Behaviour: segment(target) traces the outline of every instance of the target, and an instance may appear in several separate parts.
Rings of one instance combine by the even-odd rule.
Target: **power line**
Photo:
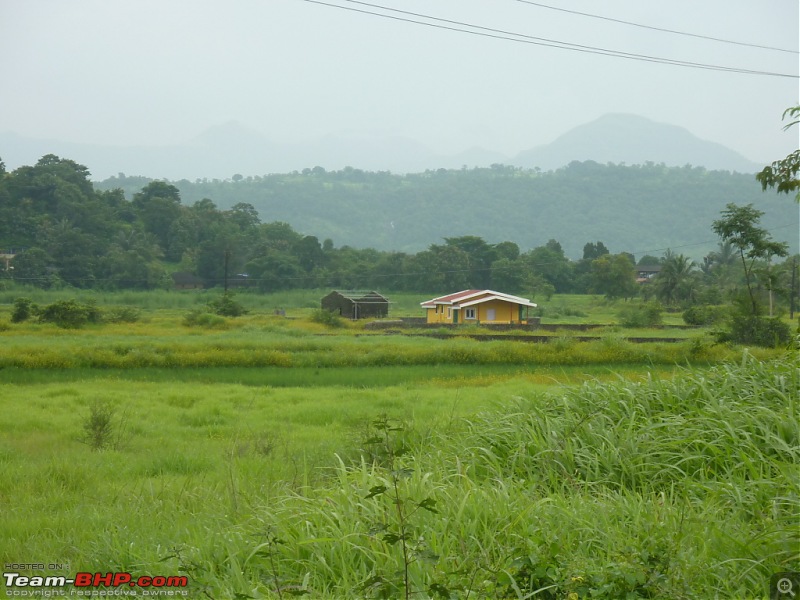
[[[800,54],[800,51],[731,40],[676,30],[647,25],[599,15],[561,8],[543,4],[527,0],[515,0],[518,2],[552,10],[598,19],[641,28],[713,41],[717,42],[788,53],[796,54]]]
[[[404,22],[445,30],[514,42],[591,54],[684,67],[743,74],[791,78],[800,78],[798,75],[702,63],[665,58],[578,44],[485,27],[481,26],[373,4],[356,0],[340,0],[385,11],[407,15],[412,18],[397,16],[369,10],[336,4],[320,0],[301,0],[309,3]],[[433,23],[417,20],[421,18],[436,22]]]

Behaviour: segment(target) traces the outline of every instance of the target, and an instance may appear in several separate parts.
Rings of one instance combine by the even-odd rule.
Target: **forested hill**
[[[601,240],[611,249],[640,255],[670,248],[698,258],[715,248],[718,242],[710,227],[727,203],[752,204],[765,213],[762,222],[776,240],[788,240],[794,253],[797,249],[798,207],[789,197],[763,191],[753,175],[655,164],[627,166],[586,161],[545,173],[498,165],[488,168],[429,171],[417,174],[397,175],[386,172],[367,172],[351,168],[329,172],[319,167],[294,173],[220,180],[174,181],[185,206],[208,197],[223,211],[243,202],[254,206],[263,222],[284,221],[301,233],[352,247],[417,252],[450,236],[477,235],[492,243],[512,241],[524,249],[539,246],[551,239],[559,240],[568,257],[579,258],[587,240]],[[129,199],[151,180],[121,175],[95,184],[99,190],[123,189]]]

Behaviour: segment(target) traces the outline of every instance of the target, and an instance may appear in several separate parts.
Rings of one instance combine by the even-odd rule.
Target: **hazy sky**
[[[0,129],[34,137],[116,145],[171,144],[189,140],[210,127],[235,120],[278,141],[298,141],[341,132],[389,134],[413,138],[444,154],[479,146],[509,155],[550,141],[571,128],[610,112],[632,113],[686,128],[701,138],[726,145],[759,164],[780,158],[797,148],[797,131],[782,132],[781,113],[798,102],[798,0],[548,0],[542,4],[661,28],[794,51],[782,52],[673,34],[555,10],[516,0],[374,0],[378,5],[506,32],[490,34],[506,38],[516,34],[587,46],[689,62],[795,75],[780,77],[680,67],[572,51],[424,26],[300,0],[0,0]],[[344,0],[324,0],[330,4],[464,29],[470,28],[387,11]]]

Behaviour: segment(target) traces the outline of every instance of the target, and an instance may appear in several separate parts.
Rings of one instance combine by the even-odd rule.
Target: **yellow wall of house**
[[[518,321],[519,312],[518,305],[503,301],[494,300],[489,302],[479,304],[475,306],[477,321],[487,323],[509,323]],[[493,320],[489,320],[489,311],[494,308],[495,314]],[[465,319],[465,323],[471,321],[470,319]]]
[[[458,310],[458,324],[467,324],[479,322],[484,323],[527,323],[524,319],[520,322],[519,317],[519,305],[499,300],[496,300],[471,306],[476,312],[476,319],[466,319],[467,309],[463,308]],[[439,306],[439,313],[433,308],[426,309],[426,323],[453,323],[453,309],[450,310],[450,314],[448,317],[448,307],[444,306]],[[488,315],[490,308],[495,310],[494,319],[490,321]]]
[[[426,308],[427,316],[427,323],[453,323],[453,312],[452,308],[445,306],[439,306],[439,311],[438,314],[434,308]],[[461,321],[461,314],[459,314],[459,321]],[[450,313],[448,318],[448,309]]]

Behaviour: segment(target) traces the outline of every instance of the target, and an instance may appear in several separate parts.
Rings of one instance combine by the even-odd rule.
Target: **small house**
[[[662,268],[661,265],[640,265],[635,267],[636,271],[636,279],[637,283],[648,283],[659,274]]]
[[[491,290],[481,290],[473,289],[435,298],[421,303],[422,307],[426,309],[426,322],[430,324],[440,323],[489,324],[528,324],[528,310],[538,306],[527,299]]]
[[[388,316],[389,299],[374,291],[334,290],[321,299],[321,307],[343,317],[355,320],[365,318],[382,318]]]
[[[174,285],[174,289],[178,290],[201,289],[204,287],[204,280],[189,272],[176,272],[172,274],[172,278]]]

